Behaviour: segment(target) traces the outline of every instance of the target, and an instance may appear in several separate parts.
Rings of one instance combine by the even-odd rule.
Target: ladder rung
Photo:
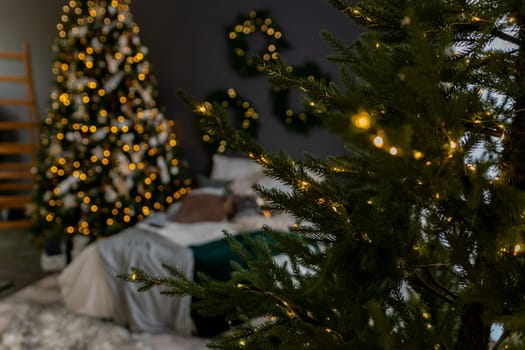
[[[7,59],[17,59],[21,60],[25,59],[26,56],[25,53],[13,52],[0,52],[0,58]]]
[[[33,162],[4,162],[0,163],[0,174],[2,171],[9,170],[7,171],[13,170],[17,170],[24,169],[28,171],[30,171],[33,166],[37,165]]]
[[[7,121],[3,121],[5,122],[0,122],[0,130],[4,130],[25,129],[35,129],[39,127],[39,123],[35,122],[25,122]]]
[[[27,83],[31,81],[27,78],[29,77],[21,76],[0,76],[0,82],[10,82],[23,83]]]
[[[11,179],[15,180],[18,178],[25,181],[28,177],[29,178],[33,177],[33,173],[32,168],[18,169],[8,169],[1,167],[3,168],[0,168],[0,179]],[[0,163],[0,167],[2,166],[2,163]],[[14,176],[16,173],[16,177]]]
[[[33,100],[15,99],[0,99],[0,105],[11,105],[30,106],[34,105],[34,101]]]
[[[9,179],[17,180],[15,179],[25,180],[29,179],[33,177],[32,169],[36,164],[33,162],[6,162],[4,163],[0,163],[0,180],[11,180]],[[0,188],[2,188],[2,183],[0,183]]]
[[[3,168],[1,171],[0,169],[0,180],[11,179],[23,179],[32,178],[33,176],[30,172],[26,171],[17,171],[9,170],[5,171]]]
[[[25,181],[27,182],[0,182],[0,191],[15,191],[32,190],[33,186],[33,182],[29,182]]]
[[[26,205],[32,201],[32,196],[30,195],[0,195],[0,208],[22,208]]]
[[[28,219],[20,219],[18,220],[0,220],[0,228],[22,228],[31,226],[31,221]]]
[[[19,143],[12,142],[14,143],[5,142],[7,143],[0,143],[0,154],[20,154],[33,153],[37,147],[37,144]]]

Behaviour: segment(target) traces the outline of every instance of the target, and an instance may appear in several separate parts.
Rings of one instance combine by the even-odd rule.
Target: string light
[[[310,187],[310,183],[306,182],[308,181],[300,180],[297,185],[297,188],[302,191],[307,191]]]
[[[448,154],[448,158],[452,158],[454,154],[458,147],[458,145],[455,141],[451,140],[450,140],[448,145],[447,145],[449,150]]]
[[[413,156],[415,160],[419,160],[423,158],[424,156],[423,152],[415,150],[413,152]]]
[[[522,243],[517,243],[514,247],[513,251],[513,255],[515,256],[523,252],[523,248],[521,244]]]
[[[351,120],[353,124],[354,125],[358,128],[360,129],[367,130],[371,127],[372,123],[372,120],[370,114],[366,111],[361,109],[358,112],[351,116]]]
[[[382,148],[384,145],[384,141],[382,137],[380,136],[376,136],[374,137],[373,138],[373,144],[378,148]]]

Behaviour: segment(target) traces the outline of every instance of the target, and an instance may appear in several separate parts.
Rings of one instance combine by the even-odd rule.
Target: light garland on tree
[[[64,6],[61,21],[57,26],[58,36],[54,48],[56,59],[51,69],[56,81],[51,96],[50,110],[43,122],[42,145],[36,195],[43,194],[33,216],[36,225],[44,221],[39,229],[57,234],[109,235],[145,218],[153,211],[161,211],[188,192],[192,182],[181,173],[181,165],[175,154],[177,143],[173,121],[166,120],[156,104],[155,82],[147,56],[148,51],[138,38],[139,28],[133,21],[129,8],[130,0],[96,0],[84,2],[71,0]]]

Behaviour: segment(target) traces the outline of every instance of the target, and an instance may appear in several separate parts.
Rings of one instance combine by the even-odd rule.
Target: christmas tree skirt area
[[[127,350],[195,350],[206,349],[206,345],[211,339],[178,336],[174,334],[150,334],[146,333],[134,334],[110,321],[77,314],[67,309],[62,303],[56,275],[50,275],[4,299],[0,303],[0,350],[26,350],[33,349],[46,350],[65,349],[93,349],[108,350],[112,349]]]

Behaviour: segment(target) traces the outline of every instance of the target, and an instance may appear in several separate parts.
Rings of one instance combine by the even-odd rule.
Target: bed
[[[217,329],[213,327],[206,329],[206,320],[198,319],[191,311],[191,297],[169,297],[160,294],[158,289],[137,293],[137,286],[117,279],[117,274],[129,271],[131,267],[141,267],[152,274],[165,275],[161,263],[176,266],[192,278],[198,270],[218,278],[227,278],[232,257],[224,237],[224,230],[236,235],[242,233],[259,234],[261,226],[266,225],[285,232],[294,224],[294,218],[287,214],[270,215],[260,210],[261,199],[255,195],[251,186],[258,184],[264,187],[276,187],[286,191],[279,183],[265,177],[257,164],[248,159],[214,155],[211,174],[208,178],[200,177],[200,186],[165,212],[155,213],[141,222],[111,237],[98,240],[84,248],[60,274],[58,279],[64,304],[71,310],[81,314],[108,319],[127,327],[132,331],[153,333],[172,332],[182,335],[196,334],[206,336],[212,335]]]

